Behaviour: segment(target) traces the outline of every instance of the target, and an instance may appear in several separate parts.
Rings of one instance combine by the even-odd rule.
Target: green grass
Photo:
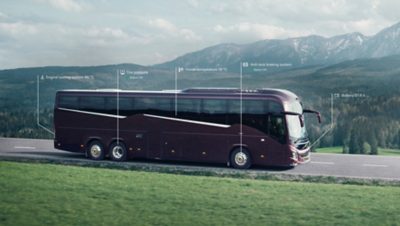
[[[391,156],[400,156],[400,150],[398,149],[380,148],[378,150],[378,155]],[[327,153],[342,154],[342,150],[343,150],[341,146],[338,146],[334,147],[319,148],[315,151],[318,153]]]
[[[400,150],[398,149],[381,148],[380,148],[379,147],[378,153],[379,151],[379,155],[394,156],[400,156]]]
[[[349,185],[270,181],[179,175],[68,166],[55,165],[0,162],[0,225],[151,225],[400,225],[400,187],[385,186],[381,187]]]
[[[317,148],[316,152],[319,153],[327,153],[342,154],[342,147],[338,146],[336,147],[331,147],[321,148]]]

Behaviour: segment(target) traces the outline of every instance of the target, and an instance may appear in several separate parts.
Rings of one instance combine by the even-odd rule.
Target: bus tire
[[[245,148],[241,147],[237,147],[231,152],[230,159],[230,164],[233,168],[242,169],[249,169],[252,164],[251,156],[250,155],[249,151]]]
[[[96,140],[94,140],[90,142],[87,149],[87,155],[90,159],[95,160],[103,160],[105,157],[105,150],[103,145],[100,141]]]
[[[127,150],[123,142],[119,141],[118,142],[114,142],[110,145],[109,152],[110,159],[114,161],[126,161],[127,157]]]

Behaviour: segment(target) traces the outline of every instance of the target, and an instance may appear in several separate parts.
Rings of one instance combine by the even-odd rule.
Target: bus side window
[[[172,116],[173,114],[173,110],[172,99],[170,98],[156,98],[155,100],[155,104],[154,108],[156,111],[157,115],[166,116]]]
[[[268,129],[269,127],[269,135],[274,138],[278,140],[279,142],[284,143],[285,141],[285,125],[284,121],[283,116],[274,116],[272,115],[268,117],[269,124]]]
[[[227,116],[226,113],[227,101],[222,99],[203,99],[203,106],[202,110],[203,120],[216,123],[226,123]]]
[[[240,100],[228,100],[228,105],[227,118],[227,122],[229,125],[238,124],[240,123],[240,111],[241,113],[240,106],[241,108]]]
[[[153,112],[155,104],[155,100],[151,98],[139,97],[135,98],[134,99],[134,105],[135,113],[154,114],[154,112]]]
[[[171,98],[167,98],[147,97],[136,97],[138,98],[134,98],[134,103],[133,107],[134,111],[129,114],[150,114],[162,116],[171,116],[172,114],[173,109],[172,100]]]
[[[260,100],[247,100],[243,101],[243,124],[255,128],[260,131],[266,134],[268,133],[267,124],[267,119],[265,116],[266,112],[265,111],[264,101]]]
[[[267,101],[267,111],[271,113],[278,113],[278,114],[282,112],[283,110],[283,109],[282,105],[274,101]]]
[[[75,110],[79,109],[79,101],[78,96],[66,96],[60,95],[58,103],[58,107],[63,108],[71,109],[75,109]]]
[[[118,108],[119,106],[119,112],[118,112],[120,115],[129,116],[134,114],[133,110],[132,112],[133,104],[133,98],[127,97],[120,97],[119,99],[119,103]]]
[[[181,117],[187,119],[199,120],[199,116],[201,107],[201,100],[199,99],[178,99],[177,105],[178,117]]]
[[[80,110],[86,111],[90,111],[104,113],[105,105],[105,98],[103,97],[84,96],[81,96],[80,99],[80,104],[79,106]]]

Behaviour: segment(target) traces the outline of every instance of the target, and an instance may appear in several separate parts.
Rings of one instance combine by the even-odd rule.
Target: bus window
[[[173,110],[172,99],[170,98],[159,98],[155,99],[156,101],[156,109],[162,111],[171,111]]]
[[[139,111],[143,113],[146,113],[148,110],[155,109],[156,103],[154,98],[147,98],[139,97],[134,99],[134,109]]]
[[[134,98],[121,97],[123,98],[119,98],[119,109],[125,111],[131,110],[132,109],[134,104],[133,99]]]
[[[240,100],[228,100],[228,111],[226,111],[230,114],[240,114],[240,106],[241,108]]]
[[[240,104],[240,100],[228,100],[228,105],[227,114],[227,123],[230,125],[236,124],[240,123],[240,109],[241,105]]]
[[[259,100],[245,100],[247,101],[243,101],[242,106],[243,104],[243,114],[263,114],[265,113],[263,101]]]
[[[82,96],[80,99],[80,110],[88,111],[103,112],[105,107],[105,98],[103,97],[85,96]]]
[[[156,114],[158,115],[165,116],[172,116],[173,114],[173,103],[171,98],[155,98],[155,104],[154,109],[156,110]]]
[[[140,113],[153,114],[162,116],[166,116],[171,115],[172,109],[173,111],[172,99],[170,98],[157,98],[151,97],[153,98],[137,97],[139,98],[134,98],[134,106],[133,108],[135,113]]]
[[[105,109],[108,111],[109,110],[115,110],[117,107],[117,98],[115,97],[106,97]]]
[[[225,124],[227,120],[226,110],[227,105],[227,101],[226,100],[218,99],[203,99],[203,105],[202,112],[204,119],[205,120],[216,123],[223,123]]]
[[[267,111],[271,113],[281,113],[283,110],[282,105],[276,102],[272,101],[268,101],[267,103],[267,107],[268,109]]]
[[[284,143],[285,141],[285,125],[283,116],[270,116],[268,117],[269,123],[269,135],[274,138],[278,140],[279,142]]]
[[[121,97],[117,99],[119,99],[119,103],[118,105],[119,109],[119,113],[120,115],[129,116],[135,114],[135,112],[131,109],[133,109],[134,103],[133,98],[123,97]],[[114,100],[114,97],[113,98]]]
[[[79,107],[78,96],[66,96],[60,95],[58,105],[58,107],[62,108],[73,109],[79,109]]]
[[[204,99],[203,102],[203,113],[214,114],[221,114],[226,112],[226,100],[214,99]]]
[[[264,101],[260,100],[245,100],[247,101],[243,101],[243,124],[257,129],[258,130],[266,134],[267,134],[268,130],[267,129],[267,119],[265,110],[264,105]]]
[[[200,99],[179,99],[177,103],[178,113],[179,115],[179,112],[187,112],[196,113],[200,113],[200,109],[201,105]]]
[[[178,117],[186,119],[199,120],[201,107],[201,99],[179,99],[177,103],[177,105]]]

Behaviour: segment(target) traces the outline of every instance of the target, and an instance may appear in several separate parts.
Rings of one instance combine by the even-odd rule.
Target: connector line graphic
[[[39,108],[40,104],[39,91],[40,93],[39,77],[39,75],[37,75],[37,109],[36,113],[37,119],[36,117],[37,126],[52,134],[54,137],[55,133],[54,132],[47,128],[43,125],[40,124],[39,116],[40,114]]]
[[[177,104],[178,98],[177,94],[178,86],[177,82],[178,76],[178,69],[179,68],[175,67],[175,97],[174,95],[175,99],[175,116],[177,116],[177,112],[178,108],[177,110],[178,102]]]
[[[242,69],[242,62],[240,62],[240,150],[242,153],[243,141],[243,129],[242,122],[243,116],[242,118],[243,111],[242,107],[243,101],[243,94],[242,96],[243,91],[242,74],[243,70]]]
[[[117,70],[117,116],[119,116],[119,78],[120,70]],[[117,117],[117,145],[119,145],[120,134],[118,133],[120,133],[119,128],[119,117]]]
[[[312,147],[318,142],[331,131],[334,127],[333,109],[333,94],[331,94],[331,99],[330,103],[331,111],[331,123],[329,128],[317,139],[310,145],[310,149]]]

